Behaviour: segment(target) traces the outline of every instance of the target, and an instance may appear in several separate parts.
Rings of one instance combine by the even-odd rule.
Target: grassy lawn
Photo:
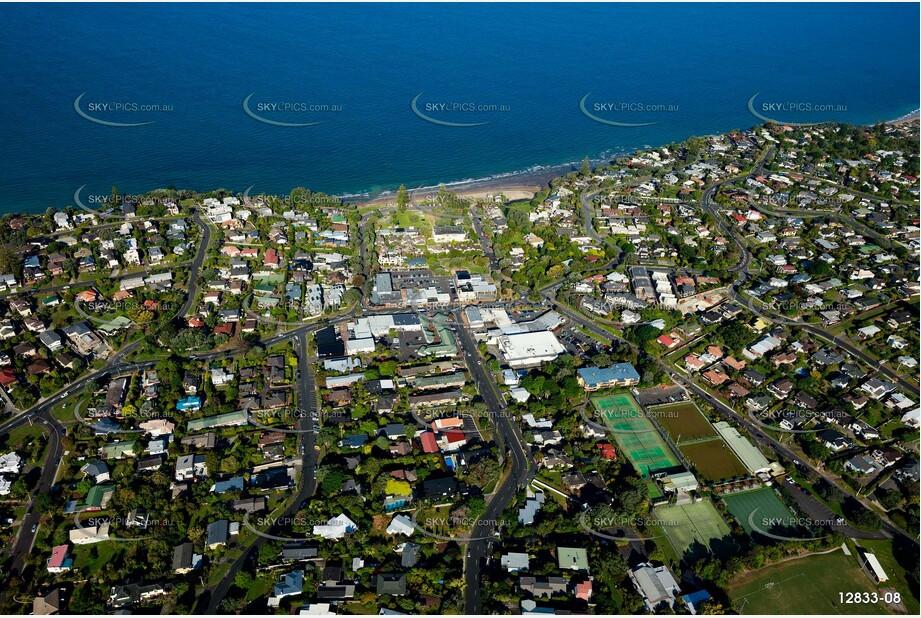
[[[378,607],[373,603],[350,602],[344,606],[344,608],[347,614],[360,615],[373,615],[378,613]]]
[[[8,434],[7,447],[19,444],[26,444],[39,437],[45,434],[40,424],[36,423],[31,425],[27,424],[14,429]]]
[[[434,216],[415,210],[408,209],[402,212],[398,211],[393,212],[390,219],[395,225],[405,228],[412,227],[416,228],[425,238],[431,238]]]
[[[74,413],[74,409],[78,403],[82,403],[86,397],[82,397],[80,398],[71,398],[61,402],[55,406],[52,411],[53,416],[63,423],[66,424],[72,424],[77,422]]]
[[[478,415],[480,414],[473,414],[473,420],[484,441],[489,442],[492,440],[492,428],[488,416]]]
[[[96,573],[102,571],[104,566],[113,561],[116,556],[120,551],[119,543],[113,542],[101,542],[93,544],[74,547],[74,567],[84,572]],[[124,543],[120,545],[128,545]]]
[[[542,470],[539,474],[540,479],[548,484],[557,488],[562,486],[561,472],[554,470]]]
[[[269,596],[273,586],[273,580],[271,576],[267,575],[261,575],[255,579],[255,580],[249,588],[246,593],[245,599],[247,603],[252,602],[259,598]]]
[[[816,555],[786,562],[760,569],[745,576],[731,586],[728,592],[735,610],[742,614],[875,614],[886,613],[882,604],[840,604],[839,593],[856,592],[872,592],[876,589],[860,568],[854,555],[846,557],[840,550],[826,555]]]
[[[209,574],[208,583],[209,586],[214,586],[221,581],[224,576],[229,570],[233,559],[225,558],[225,562]]]
[[[680,558],[672,545],[669,541],[663,529],[660,525],[656,524],[650,522],[647,526],[647,536],[653,537],[657,548],[661,551],[664,559],[673,567],[679,565]],[[655,518],[648,518],[654,521]]]
[[[909,614],[918,615],[920,610],[917,584],[913,585],[907,576],[906,569],[912,560],[917,561],[917,552],[912,556],[907,552],[894,552],[893,540],[861,540],[860,545],[865,549],[875,554],[890,580],[884,583],[881,587],[894,587],[901,595],[902,601],[908,609]],[[894,556],[899,553],[899,560]]]

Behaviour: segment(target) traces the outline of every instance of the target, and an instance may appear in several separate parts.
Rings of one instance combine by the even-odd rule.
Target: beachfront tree
[[[405,211],[407,206],[409,203],[409,197],[408,192],[405,185],[401,184],[398,190],[397,195],[397,206],[400,211]]]

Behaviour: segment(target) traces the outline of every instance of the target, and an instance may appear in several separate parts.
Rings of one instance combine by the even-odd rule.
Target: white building
[[[466,233],[462,227],[458,226],[438,226],[433,229],[433,241],[438,244],[453,243],[459,243],[464,242],[468,239]]]
[[[559,355],[564,353],[565,349],[552,331],[534,331],[501,335],[494,339],[491,343],[497,347],[503,360],[512,368],[533,367],[555,360]]]
[[[639,593],[648,612],[652,612],[664,604],[673,607],[675,599],[680,591],[679,587],[673,576],[665,566],[654,567],[649,563],[642,563],[633,568],[628,575]]]
[[[406,536],[412,536],[415,530],[415,527],[411,519],[404,515],[396,515],[387,527],[386,532],[391,535],[395,535],[402,534]]]
[[[313,534],[321,537],[325,539],[337,540],[343,538],[346,534],[357,530],[357,524],[354,522],[343,513],[331,519],[324,525],[315,525],[313,528]]]
[[[79,545],[91,544],[109,540],[109,530],[110,526],[109,522],[104,522],[97,526],[84,526],[81,528],[76,528],[69,531],[69,539],[72,544]]]
[[[11,452],[0,456],[0,473],[9,474],[18,474],[21,470],[23,466],[22,458],[15,452]]]

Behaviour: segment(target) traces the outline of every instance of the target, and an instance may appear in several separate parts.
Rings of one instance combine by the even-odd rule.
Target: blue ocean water
[[[377,193],[405,183],[409,187],[476,178],[566,162],[758,124],[747,105],[756,92],[755,109],[769,117],[792,122],[832,120],[865,123],[894,118],[919,108],[918,4],[702,4],[276,5],[263,4],[5,5],[0,47],[3,131],[0,141],[0,211],[34,211],[71,204],[75,190],[85,185],[84,195],[108,194],[113,185],[128,194],[165,187],[287,193],[295,185],[335,194]],[[78,108],[90,117],[108,122],[153,124],[127,127],[96,124],[76,113],[74,102],[82,94]],[[243,102],[250,94],[249,111],[271,122],[320,124],[292,127],[259,122],[244,111]],[[579,109],[585,95],[584,110],[606,121],[650,125],[626,127],[594,121]],[[416,110],[436,120],[477,126],[447,126],[423,120],[410,105],[417,95]],[[143,111],[133,105],[160,105],[169,111]],[[828,112],[806,111],[805,105],[829,105]]]

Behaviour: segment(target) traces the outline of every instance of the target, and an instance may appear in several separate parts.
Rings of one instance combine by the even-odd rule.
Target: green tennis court
[[[598,410],[604,413],[609,412],[620,413],[635,412],[639,414],[642,410],[630,392],[624,392],[595,398],[591,400]]]
[[[730,529],[710,501],[706,499],[690,504],[654,507],[653,511],[660,526],[679,556],[684,560],[692,562],[710,553],[720,556],[727,555],[734,545],[730,537]]]
[[[750,536],[754,532],[749,520],[750,514],[754,513],[753,520],[757,528],[774,534],[785,535],[795,535],[797,528],[794,516],[772,489],[768,488],[761,488],[756,490],[723,496],[722,498],[731,514]],[[767,540],[763,535],[759,535],[757,541],[762,542]]]
[[[652,423],[643,413],[639,405],[628,392],[593,399],[592,403],[602,416],[606,424],[611,430],[617,443],[628,459],[645,479],[657,471],[678,467],[680,463],[661,437]]]

